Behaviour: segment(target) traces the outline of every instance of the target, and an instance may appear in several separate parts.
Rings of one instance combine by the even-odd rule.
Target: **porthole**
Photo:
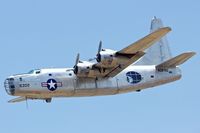
[[[39,74],[40,74],[40,72],[42,71],[38,70],[34,73]]]

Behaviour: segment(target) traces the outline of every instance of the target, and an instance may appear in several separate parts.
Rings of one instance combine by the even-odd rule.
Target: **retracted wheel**
[[[46,103],[51,103],[52,99],[53,98],[49,98],[45,99]]]

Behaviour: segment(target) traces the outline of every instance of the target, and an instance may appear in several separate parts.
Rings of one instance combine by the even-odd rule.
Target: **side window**
[[[41,71],[40,70],[36,70],[35,74],[40,74]]]
[[[73,72],[70,68],[70,70],[66,70],[68,76],[73,76]]]

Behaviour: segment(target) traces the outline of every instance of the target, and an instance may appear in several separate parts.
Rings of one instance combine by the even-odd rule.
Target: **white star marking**
[[[57,83],[53,83],[52,79],[49,84],[48,82],[48,85],[50,85],[50,90],[51,88],[55,89],[55,84]]]

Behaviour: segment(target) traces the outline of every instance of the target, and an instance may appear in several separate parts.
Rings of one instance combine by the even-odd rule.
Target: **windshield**
[[[33,74],[36,73],[36,74],[40,73],[40,69],[33,69],[35,70],[31,70],[27,73],[29,74]]]
[[[34,70],[30,70],[28,73],[29,74],[33,74],[34,72]]]

